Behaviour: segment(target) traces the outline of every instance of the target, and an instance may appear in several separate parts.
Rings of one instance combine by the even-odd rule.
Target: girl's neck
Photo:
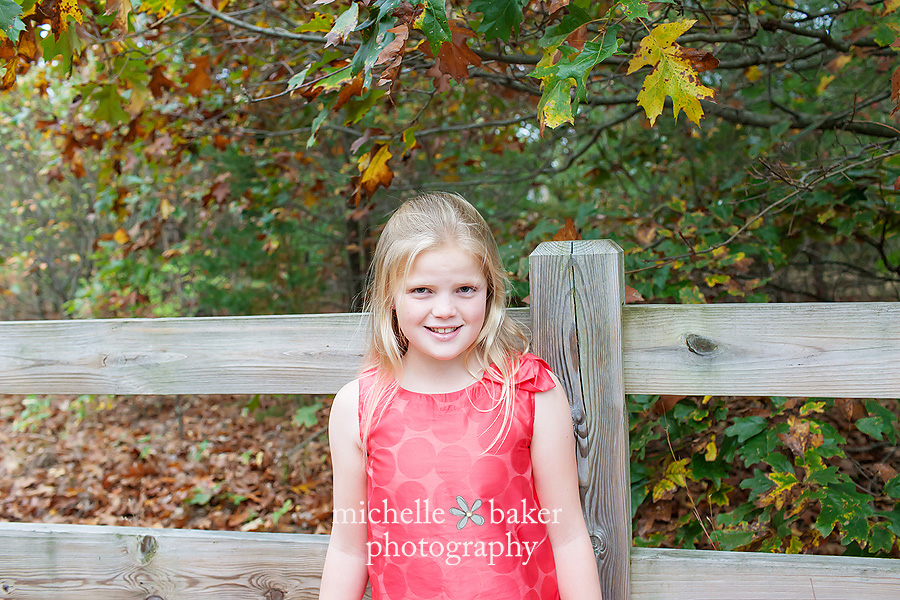
[[[464,389],[480,379],[483,371],[473,353],[469,355],[468,364],[462,356],[453,360],[443,360],[427,359],[414,355],[406,355],[403,360],[403,371],[398,381],[401,388],[410,391],[422,393],[448,393]]]

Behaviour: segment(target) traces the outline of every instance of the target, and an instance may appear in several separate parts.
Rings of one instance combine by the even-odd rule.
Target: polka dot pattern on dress
[[[546,363],[532,355],[523,355],[515,377],[516,389],[511,428],[501,443],[493,443],[503,419],[495,399],[503,385],[493,368],[479,381],[460,391],[443,394],[422,394],[399,389],[369,434],[366,463],[368,514],[368,565],[374,600],[425,599],[559,600],[555,571],[546,525],[534,521],[539,509],[531,468],[530,447],[534,417],[534,393],[555,387]],[[360,379],[361,398],[371,388],[374,376]]]

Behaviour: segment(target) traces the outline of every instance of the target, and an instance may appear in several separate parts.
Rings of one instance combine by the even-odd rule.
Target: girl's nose
[[[456,312],[455,305],[449,297],[439,296],[436,300],[432,308],[432,314],[437,317],[442,318],[447,318],[455,316]]]

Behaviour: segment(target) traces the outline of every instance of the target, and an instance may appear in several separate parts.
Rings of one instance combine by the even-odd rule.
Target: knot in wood
[[[140,542],[139,547],[143,562],[147,562],[153,558],[158,549],[158,543],[156,539],[149,535],[145,535]]]
[[[594,554],[597,556],[599,556],[606,552],[606,545],[603,540],[601,536],[597,534],[593,534],[589,536]]]
[[[265,600],[284,600],[284,592],[277,589],[271,588],[266,591],[265,596]]]
[[[701,356],[708,356],[714,353],[718,349],[718,345],[712,340],[696,334],[688,334],[686,337],[686,344],[689,350],[694,353]]]
[[[151,595],[144,599],[147,600],[163,600],[165,599],[160,596],[156,595]]]

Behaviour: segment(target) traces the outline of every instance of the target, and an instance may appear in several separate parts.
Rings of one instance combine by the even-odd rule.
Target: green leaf
[[[8,38],[14,42],[18,40],[19,32],[24,31],[25,27],[23,22],[20,18],[22,14],[22,8],[12,0],[0,0],[0,29]]]
[[[620,3],[625,11],[627,18],[632,19],[642,18],[649,19],[648,5],[647,0],[619,0]]]
[[[900,475],[896,475],[885,483],[884,490],[883,490],[885,494],[893,498],[900,498]]]
[[[590,15],[584,10],[570,3],[567,7],[568,13],[556,24],[547,28],[543,36],[538,43],[541,48],[551,48],[558,47],[566,38],[580,27],[591,20]]]
[[[885,432],[883,427],[882,420],[878,417],[869,417],[856,420],[856,428],[877,440],[881,440],[883,435]]]
[[[108,84],[101,87],[98,91],[94,93],[93,98],[97,100],[98,104],[92,115],[92,118],[99,121],[105,121],[111,124],[116,125],[130,120],[130,118],[123,108],[123,99],[119,94],[116,86],[112,84]]]
[[[771,452],[762,460],[767,464],[768,464],[778,471],[793,474],[795,471],[793,466],[789,459],[779,452]]]
[[[737,530],[733,529],[731,530],[715,530],[711,532],[710,536],[721,550],[732,551],[747,545],[753,541],[756,535],[753,531]]]
[[[760,416],[751,416],[749,417],[740,417],[735,419],[733,424],[725,430],[725,434],[733,437],[737,437],[739,444],[763,431],[767,425],[766,419]]]
[[[575,79],[569,78],[567,79],[557,79],[544,89],[538,108],[538,117],[541,124],[551,128],[555,128],[565,123],[574,123],[573,112],[570,95],[571,87],[576,84]]]
[[[481,12],[484,16],[477,30],[485,35],[485,40],[499,39],[506,39],[512,37],[512,31],[520,25],[523,19],[524,0],[473,0],[468,7],[469,12]]]
[[[424,8],[420,16],[415,21],[414,26],[422,31],[425,35],[429,43],[432,53],[436,55],[438,52],[442,43],[452,41],[452,36],[444,6],[443,0],[439,2],[435,2],[435,0],[426,0],[422,3]]]
[[[344,41],[356,27],[358,23],[359,13],[359,3],[353,2],[349,8],[336,19],[333,27],[326,35],[326,48],[330,46]]]
[[[318,421],[316,414],[323,406],[322,402],[317,402],[311,405],[298,408],[295,413],[293,419],[294,423],[299,426],[312,427],[316,425]]]

